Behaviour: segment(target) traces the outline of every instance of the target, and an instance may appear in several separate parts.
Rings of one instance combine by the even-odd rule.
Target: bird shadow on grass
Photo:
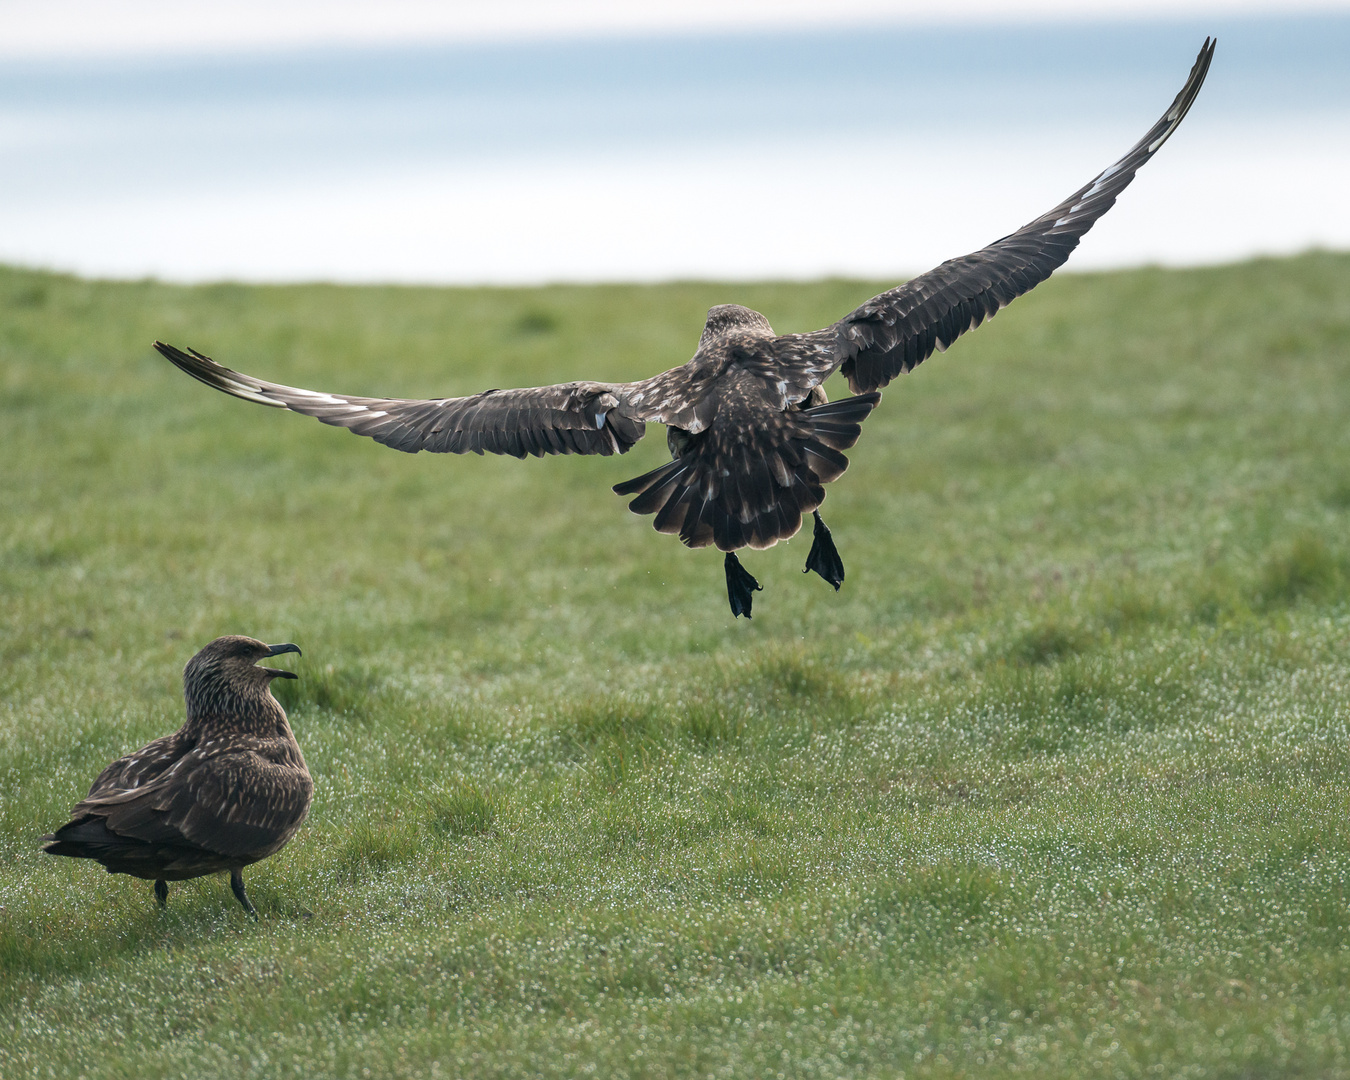
[[[253,898],[262,918],[255,922],[231,897],[225,876],[215,875],[190,882],[174,883],[167,910],[156,908],[149,881],[122,880],[102,888],[80,889],[87,881],[66,889],[54,882],[49,889],[35,889],[33,901],[24,912],[9,911],[0,928],[0,982],[11,985],[58,976],[80,976],[121,961],[132,962],[153,951],[192,951],[225,935],[252,936],[308,920],[310,913],[299,905],[279,900],[267,889],[253,888]],[[78,892],[93,892],[92,902],[75,905],[72,901]],[[114,895],[112,888],[126,890],[125,895]],[[49,871],[53,876],[63,871],[55,866]]]

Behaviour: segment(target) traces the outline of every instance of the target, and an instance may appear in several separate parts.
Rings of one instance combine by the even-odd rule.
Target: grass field
[[[402,455],[304,418],[235,401],[190,381],[148,348],[156,336],[276,381],[337,391],[425,397],[569,379],[640,377],[688,359],[709,304],[734,300],[763,310],[780,332],[823,326],[890,282],[465,290],[104,283],[0,269],[0,1076],[1047,1076],[1334,1077],[1350,1069],[1350,255],[1314,255],[1221,268],[1057,277],[887,390],[824,508],[849,572],[841,593],[800,572],[810,536],[743,560],[763,584],[752,623],[730,619],[719,558],[657,534],[608,489],[666,458],[659,428],[627,457],[529,460]],[[287,849],[247,874],[261,921],[248,920],[219,877],[176,885],[162,914],[147,884],[40,853],[36,837],[56,826],[106,761],[181,723],[181,666],[212,636],[236,632],[301,644],[300,681],[279,686],[318,787],[310,820]]]

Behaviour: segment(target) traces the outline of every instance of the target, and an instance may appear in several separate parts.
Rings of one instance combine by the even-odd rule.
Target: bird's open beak
[[[299,647],[292,643],[283,643],[269,646],[267,656],[274,656],[292,651],[298,655],[303,655]],[[264,667],[262,670],[276,677],[296,679],[299,677],[293,672],[283,669],[268,668]]]

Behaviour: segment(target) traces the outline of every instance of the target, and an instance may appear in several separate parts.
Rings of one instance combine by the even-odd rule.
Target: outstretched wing
[[[178,367],[209,386],[243,399],[304,414],[406,452],[505,454],[520,458],[550,454],[609,454],[626,452],[646,432],[644,423],[625,414],[621,398],[623,384],[576,382],[544,387],[487,391],[470,397],[424,400],[370,398],[324,393],[272,383],[231,370],[192,349],[187,352],[157,341],[154,347]]]
[[[1050,276],[1070,255],[1083,235],[1110,208],[1135,175],[1171,135],[1194,102],[1210,66],[1215,42],[1207,38],[1184,86],[1167,111],[1125,155],[1054,208],[1013,233],[976,252],[944,263],[923,275],[871,299],[831,327],[810,334],[781,336],[775,344],[782,366],[794,374],[794,382],[815,385],[839,368],[855,394],[882,388],[898,375],[909,371],[937,350],[945,350],[953,341]]]

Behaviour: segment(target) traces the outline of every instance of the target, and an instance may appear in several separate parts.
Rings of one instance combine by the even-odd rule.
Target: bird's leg
[[[258,913],[248,898],[241,870],[237,869],[231,871],[231,886],[233,893],[248,913],[257,919]]]
[[[166,908],[167,904],[168,886],[166,879],[156,879],[154,886],[154,892],[158,905],[161,909]]]
[[[825,524],[818,511],[815,510],[813,543],[807,559],[803,573],[814,571],[834,587],[838,591],[845,577],[844,568],[829,529]]]
[[[743,614],[750,619],[754,591],[762,591],[762,587],[754,577],[742,566],[734,553],[727,551],[724,564],[730,607],[735,618]]]

